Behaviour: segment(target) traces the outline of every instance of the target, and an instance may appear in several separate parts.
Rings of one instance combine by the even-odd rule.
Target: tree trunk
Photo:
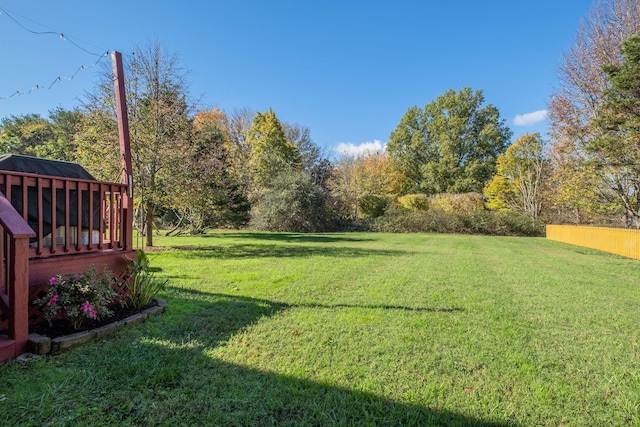
[[[148,247],[153,247],[153,210],[149,205],[145,210],[146,218],[145,223],[146,221],[146,242],[145,246]]]

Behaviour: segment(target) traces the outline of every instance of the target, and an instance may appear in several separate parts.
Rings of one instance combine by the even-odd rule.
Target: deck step
[[[15,357],[15,340],[9,338],[5,335],[0,335],[0,364],[11,358]]]

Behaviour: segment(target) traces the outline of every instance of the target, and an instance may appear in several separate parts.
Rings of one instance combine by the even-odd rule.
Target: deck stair
[[[0,363],[15,356],[15,340],[7,338],[7,335],[0,335]]]

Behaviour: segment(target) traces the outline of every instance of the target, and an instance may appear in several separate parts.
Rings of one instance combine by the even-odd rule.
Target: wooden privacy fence
[[[546,225],[546,238],[552,240],[595,249],[635,259],[640,259],[640,230],[636,229],[609,228],[605,227],[563,225]]]

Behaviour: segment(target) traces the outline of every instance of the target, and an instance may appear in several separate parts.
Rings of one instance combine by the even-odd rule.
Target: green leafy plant
[[[52,276],[49,280],[49,285],[46,295],[33,302],[40,306],[50,326],[54,319],[61,316],[71,322],[75,329],[80,329],[86,319],[97,320],[114,314],[107,306],[116,300],[117,294],[112,287],[112,273],[105,269],[102,273],[98,273],[94,266],[83,274],[69,274]]]
[[[359,204],[361,211],[366,217],[371,218],[377,218],[383,215],[385,211],[389,205],[389,199],[382,195],[364,195],[359,199]]]
[[[146,253],[142,250],[138,250],[136,260],[132,262],[131,268],[134,274],[134,279],[131,285],[127,305],[130,307],[139,309],[149,305],[158,292],[165,289],[167,280],[162,281],[156,278],[155,273],[161,271],[161,268],[151,266],[150,261]]]
[[[402,196],[397,199],[397,205],[403,209],[409,211],[425,211],[429,210],[429,196],[422,194],[409,194]]]

